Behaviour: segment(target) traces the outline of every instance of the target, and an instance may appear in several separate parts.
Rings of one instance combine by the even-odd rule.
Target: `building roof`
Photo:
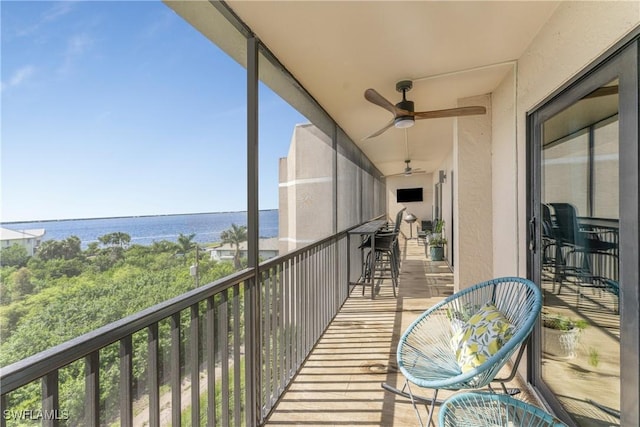
[[[19,240],[39,238],[43,237],[47,231],[44,228],[40,229],[14,230],[2,227],[0,227],[0,240],[4,241],[7,240]]]

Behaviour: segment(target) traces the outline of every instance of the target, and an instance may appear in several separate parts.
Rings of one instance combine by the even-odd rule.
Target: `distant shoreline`
[[[51,219],[27,220],[0,222],[0,224],[5,225],[25,223],[61,222],[72,221],[97,220],[114,219],[137,218],[162,217],[194,215],[219,214],[226,214],[247,212],[246,210],[244,211],[221,211],[211,212],[189,213],[158,214],[136,215],[130,215],[106,217],[75,218],[59,219]],[[277,211],[279,209],[273,208],[275,209],[264,209],[258,211],[261,212]]]

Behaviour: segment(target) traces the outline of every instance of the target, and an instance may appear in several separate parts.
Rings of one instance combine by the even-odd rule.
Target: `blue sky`
[[[125,2],[63,2],[1,1],[2,63],[1,185],[2,221],[15,221],[246,210],[246,74],[244,69],[159,1]],[[269,90],[262,86],[260,94],[261,145],[260,152],[260,209],[277,208],[278,158],[286,156],[294,124],[308,121]]]

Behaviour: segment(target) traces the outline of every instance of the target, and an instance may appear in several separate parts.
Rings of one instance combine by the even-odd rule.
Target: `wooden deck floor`
[[[445,262],[430,262],[425,256],[424,247],[415,240],[403,241],[403,259],[398,298],[393,297],[390,281],[384,281],[376,298],[372,301],[368,288],[363,295],[360,289],[355,289],[321,339],[299,373],[270,416],[266,425],[273,426],[297,425],[306,426],[339,425],[360,426],[410,426],[418,424],[412,405],[408,400],[382,389],[381,383],[385,382],[399,388],[404,382],[404,377],[398,372],[395,354],[398,340],[402,333],[419,314],[453,292],[453,275]],[[521,398],[531,401],[529,393],[522,393]],[[451,393],[441,392],[439,397],[446,397]],[[423,395],[430,396],[433,391],[427,390]],[[422,416],[426,416],[426,410],[422,407]],[[520,383],[510,387],[523,387]]]

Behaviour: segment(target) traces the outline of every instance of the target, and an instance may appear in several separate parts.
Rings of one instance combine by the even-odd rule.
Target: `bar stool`
[[[370,249],[365,259],[363,265],[363,286],[362,291],[364,296],[365,283],[369,282],[373,286],[376,278],[383,279],[391,278],[392,282],[393,297],[397,296],[396,289],[398,286],[398,279],[400,267],[400,250],[398,242],[398,230],[390,233],[379,233],[374,236],[375,240],[375,250],[373,256]],[[368,239],[360,245],[359,249],[371,248],[371,240]],[[378,277],[373,277],[373,262],[377,263],[375,270],[381,273]]]

